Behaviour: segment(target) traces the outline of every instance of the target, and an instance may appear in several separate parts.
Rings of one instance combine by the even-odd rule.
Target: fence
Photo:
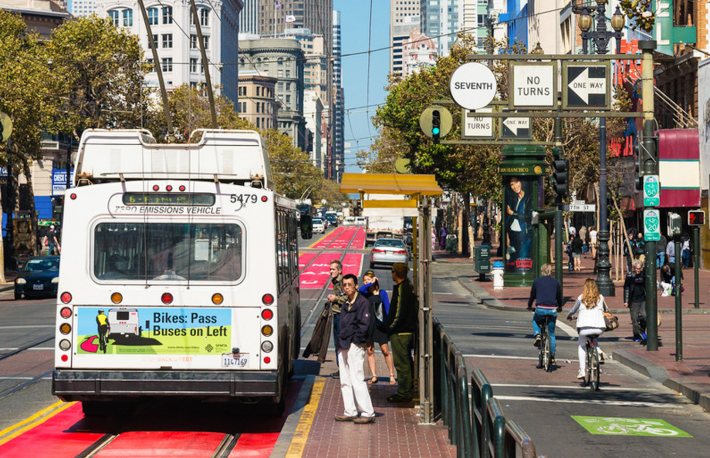
[[[436,412],[441,414],[443,424],[447,426],[451,443],[457,447],[457,457],[462,458],[533,458],[537,457],[533,441],[513,420],[506,420],[498,402],[493,395],[492,387],[480,370],[473,368],[469,377],[464,358],[439,321],[435,319],[434,344],[434,369],[437,376],[435,382],[434,405]]]

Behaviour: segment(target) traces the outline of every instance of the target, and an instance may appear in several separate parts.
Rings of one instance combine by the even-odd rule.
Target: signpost
[[[531,63],[513,62],[510,68],[510,77],[512,91],[510,93],[510,109],[528,108],[541,109],[551,109],[556,107],[557,99],[557,71],[557,67],[555,63]]]
[[[611,110],[610,62],[596,64],[592,63],[584,63],[564,62],[563,67],[563,98],[562,109],[598,109]]]
[[[457,104],[462,107],[470,110],[474,110],[485,107],[493,100],[497,92],[497,83],[494,74],[490,68],[480,63],[471,62],[462,65],[455,70],[452,75],[450,81],[450,92],[452,97]]]
[[[532,132],[530,118],[520,118],[518,117],[514,118],[503,118],[501,124],[501,139],[509,139],[528,140],[532,138]]]
[[[644,210],[644,241],[659,241],[661,233],[660,230],[660,219],[659,210],[655,209],[651,209],[647,210]]]
[[[660,190],[659,175],[645,175],[643,178],[644,185],[643,186],[643,199],[644,207],[658,207],[660,204]]]
[[[493,117],[480,116],[484,113],[491,113],[493,108],[483,108],[476,110],[463,110],[461,136],[464,139],[494,139],[495,137]]]

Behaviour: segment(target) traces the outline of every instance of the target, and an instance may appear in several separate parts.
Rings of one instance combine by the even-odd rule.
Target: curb
[[[506,305],[498,299],[488,294],[485,289],[476,284],[471,279],[459,277],[458,279],[459,283],[473,295],[477,302],[487,308],[508,311],[523,311],[527,312],[527,309],[519,307],[510,306]]]
[[[14,289],[14,284],[10,284],[12,285],[8,285],[0,286],[0,292],[2,292],[12,290]]]
[[[286,420],[270,455],[270,458],[282,458],[286,456],[291,443],[302,415],[304,408],[308,402],[316,377],[316,375],[306,375],[300,390],[289,415]]]
[[[710,388],[700,384],[692,382],[687,382],[682,379],[676,379],[670,378],[668,373],[663,367],[644,358],[628,350],[618,350],[613,352],[614,359],[620,363],[643,375],[659,382],[668,388],[680,393],[694,403],[699,405],[707,411],[710,411]]]

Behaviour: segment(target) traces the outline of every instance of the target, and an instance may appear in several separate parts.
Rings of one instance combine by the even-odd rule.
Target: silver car
[[[409,258],[409,252],[403,240],[394,238],[378,238],[374,244],[370,253],[370,268],[374,268],[375,264],[387,264],[391,265],[398,262],[407,263]]]

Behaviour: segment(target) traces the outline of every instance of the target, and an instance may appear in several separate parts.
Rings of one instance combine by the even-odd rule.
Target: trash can
[[[485,274],[490,273],[491,269],[490,256],[490,245],[480,245],[475,247],[475,254],[474,259],[475,265],[475,269],[479,274],[481,280],[485,282]]]
[[[501,261],[497,261],[493,264],[492,268],[493,282],[494,290],[503,289],[504,285],[504,265]]]
[[[452,254],[457,253],[458,249],[458,239],[456,235],[454,234],[450,234],[446,236],[446,249],[447,253]]]

